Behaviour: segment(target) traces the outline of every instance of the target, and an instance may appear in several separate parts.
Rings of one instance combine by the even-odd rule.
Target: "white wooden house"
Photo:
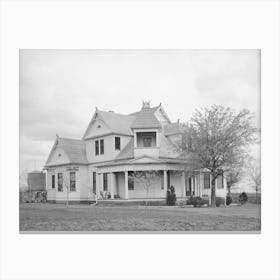
[[[48,197],[48,201],[65,201],[68,195],[70,201],[95,201],[95,194],[100,198],[125,199],[165,198],[168,186],[174,186],[177,197],[185,197],[190,195],[201,196],[210,196],[210,186],[211,176],[209,172],[201,171],[187,170],[184,162],[175,148],[174,143],[180,139],[182,135],[179,122],[172,123],[161,105],[151,108],[149,102],[143,102],[142,110],[128,115],[120,114],[110,111],[102,111],[97,108],[81,140],[57,137],[45,165]],[[142,180],[133,176],[136,171],[156,171],[149,190],[147,191]],[[226,197],[226,179],[221,175],[216,181],[216,190],[217,196]]]

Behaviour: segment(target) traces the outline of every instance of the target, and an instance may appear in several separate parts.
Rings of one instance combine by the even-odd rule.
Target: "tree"
[[[239,167],[234,168],[234,167],[230,169],[226,172],[226,177],[227,183],[228,195],[232,194],[231,193],[231,190],[232,186],[239,182],[242,176],[242,167],[239,166]]]
[[[148,204],[148,199],[150,191],[153,189],[154,183],[156,179],[158,179],[161,174],[161,172],[156,170],[151,170],[147,171],[135,171],[132,173],[132,177],[137,179],[138,182],[140,182],[144,189],[146,194],[146,199],[145,203],[147,207]]]
[[[186,164],[191,164],[193,168],[205,168],[209,170],[212,176],[211,185],[211,206],[215,207],[216,196],[215,181],[217,177],[221,174],[221,170],[225,171],[240,165],[243,163],[246,152],[246,148],[256,140],[256,129],[252,124],[252,116],[248,110],[244,109],[237,113],[232,109],[214,105],[209,108],[205,108],[200,110],[196,110],[190,121],[183,126],[183,136],[180,145],[181,151],[181,155],[185,160]]]
[[[261,187],[261,170],[259,161],[255,160],[253,160],[249,162],[248,167],[248,171],[249,177],[251,181],[253,184],[253,188],[255,189],[256,193],[256,203],[258,203],[258,193]]]
[[[66,192],[66,203],[68,209],[69,206],[69,194],[71,190],[71,186],[70,173],[72,171],[74,172],[78,169],[74,168],[70,168],[70,167],[66,169],[65,172],[62,173],[62,179],[63,189],[65,186]]]

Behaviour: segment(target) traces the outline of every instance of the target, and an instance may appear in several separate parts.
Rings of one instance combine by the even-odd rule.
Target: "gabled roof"
[[[105,123],[108,127],[112,133],[118,134],[129,135],[133,135],[132,131],[130,127],[132,123],[135,119],[135,117],[133,116],[128,115],[120,114],[110,111],[109,112],[96,109],[95,113],[91,120],[85,133],[83,137],[84,139],[87,134],[89,130],[91,125],[94,121],[96,118],[100,117]]]
[[[136,114],[136,117],[131,126],[132,129],[143,128],[157,128],[161,127],[161,125],[159,121],[157,119],[154,114],[156,110],[153,108],[142,108],[142,110]]]
[[[117,133],[128,135],[133,135],[133,134],[130,128],[131,125],[135,119],[135,117],[111,112],[102,111],[98,110],[98,112],[103,119],[106,124],[111,128],[112,132]]]
[[[163,129],[164,131],[164,135],[167,136],[179,134],[183,133],[182,132],[180,123],[176,122],[177,123],[172,123],[164,125]]]
[[[60,138],[58,136],[51,151],[45,166],[49,166],[49,162],[52,154],[57,147],[62,148],[68,157],[69,159],[69,163],[80,164],[87,164],[88,162],[87,158],[86,157],[86,152],[85,141],[76,139]]]

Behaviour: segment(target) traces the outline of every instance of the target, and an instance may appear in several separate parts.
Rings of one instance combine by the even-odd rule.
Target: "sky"
[[[149,100],[152,106],[157,106],[160,102],[172,121],[188,121],[196,109],[218,104],[230,107],[236,110],[249,109],[256,117],[256,125],[260,127],[260,51],[256,50],[20,50],[20,171],[42,170],[57,134],[61,137],[81,139],[88,124],[97,106],[101,110],[112,110],[118,113],[128,114],[141,109],[143,100]]]

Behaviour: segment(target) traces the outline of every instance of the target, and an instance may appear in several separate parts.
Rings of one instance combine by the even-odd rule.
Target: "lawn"
[[[260,210],[260,205],[252,204],[248,204],[241,206],[234,206],[214,208],[186,208],[162,206],[112,206],[100,205],[96,206],[84,205],[70,205],[68,209],[64,204],[52,204],[29,203],[20,205],[20,231],[121,231],[260,231],[261,227]]]

